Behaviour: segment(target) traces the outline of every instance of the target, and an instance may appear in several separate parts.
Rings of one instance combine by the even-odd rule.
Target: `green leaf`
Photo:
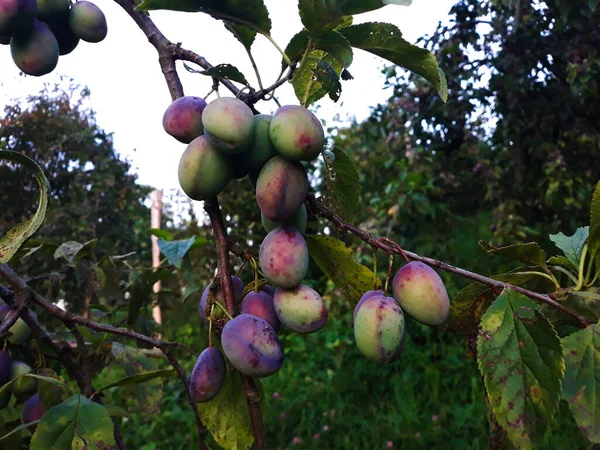
[[[336,159],[331,163],[327,163],[331,173],[325,174],[324,179],[326,186],[326,198],[338,213],[347,218],[351,218],[356,212],[360,202],[361,192],[361,186],[359,173],[351,158],[337,146],[332,149]]]
[[[579,267],[580,260],[585,243],[589,235],[589,227],[583,227],[577,229],[574,235],[569,237],[561,232],[555,235],[550,235],[550,240],[555,243],[556,246],[563,251],[564,255],[573,263],[575,267]]]
[[[568,270],[572,271],[576,276],[578,272],[578,268],[566,257],[561,255],[558,256],[553,256],[549,258],[547,262],[549,265],[553,265],[560,266]]]
[[[127,287],[130,293],[130,297],[128,311],[128,325],[130,326],[135,323],[139,315],[141,308],[152,300],[154,295],[153,290],[153,285],[158,281],[163,281],[171,277],[173,274],[170,270],[165,269],[156,271],[131,271],[129,275],[129,281]]]
[[[68,241],[63,243],[55,250],[54,255],[54,259],[57,260],[63,258],[69,262],[69,263],[73,263],[78,252],[83,248],[83,244],[75,241]]]
[[[150,233],[158,238],[159,238],[165,241],[171,241],[173,238],[172,233],[167,230],[163,229],[150,229]]]
[[[447,101],[447,85],[445,77],[438,64],[434,55],[427,50],[416,46],[403,39],[401,31],[394,24],[380,23],[364,23],[343,28],[339,31],[349,42],[352,47],[359,48],[374,54],[421,76],[432,83],[443,101]]]
[[[341,73],[342,68],[341,64],[332,56],[320,50],[314,50],[309,53],[308,57],[304,62],[296,71],[292,79],[292,83],[296,96],[302,105],[307,107],[320,99],[330,92],[322,83],[321,80],[315,80],[315,72],[317,72],[317,65],[322,61],[326,62],[334,69],[337,74]]]
[[[285,53],[292,62],[295,62],[300,60],[305,52],[309,42],[309,35],[307,30],[302,30],[293,36],[289,43],[287,45],[284,51]],[[287,68],[287,64],[283,58],[282,61],[282,69]]]
[[[352,63],[353,59],[353,53],[351,45],[343,35],[336,31],[330,31],[313,40],[313,48],[315,49],[324,51],[332,56],[345,68],[349,67]]]
[[[130,417],[130,413],[123,408],[118,406],[112,405],[104,405],[104,406],[108,413],[111,417]]]
[[[0,441],[2,441],[7,438],[14,434],[19,432],[27,428],[32,425],[37,424],[41,421],[40,420],[36,420],[31,422],[19,425],[8,433],[1,437],[0,436]]]
[[[212,400],[197,405],[203,424],[207,427],[215,441],[223,448],[229,450],[244,450],[250,448],[254,441],[248,409],[240,374],[236,372],[228,372],[223,385],[218,395]]]
[[[590,231],[588,243],[591,258],[593,258],[596,254],[600,248],[600,181],[596,187],[595,193],[594,193],[591,205],[590,224]],[[600,267],[596,269],[600,271]]]
[[[507,258],[523,262],[523,263],[536,265],[544,269],[547,269],[546,261],[547,257],[546,253],[537,243],[533,242],[502,247],[493,247],[483,241],[479,241],[480,246],[488,253],[500,255]]]
[[[351,249],[347,247],[345,243],[332,237],[320,235],[306,235],[305,238],[308,245],[310,255],[320,268],[345,295],[345,296],[352,304],[356,304],[365,292],[372,289],[377,289],[381,287],[381,282],[371,270],[355,261]]]
[[[7,232],[0,240],[0,263],[8,263],[21,246],[37,231],[45,219],[50,188],[49,182],[45,176],[43,170],[30,158],[17,152],[0,150],[0,160],[4,160],[18,163],[24,166],[28,169],[33,172],[40,189],[40,197],[38,207],[36,213],[30,218],[18,224]]]
[[[339,99],[342,89],[338,73],[335,70],[331,65],[324,60],[319,60],[313,72],[315,81],[319,83],[328,94],[331,99],[335,102]]]
[[[556,332],[548,320],[536,309],[536,305],[529,299],[521,294],[510,290],[504,290],[484,315],[481,322],[481,332],[477,343],[479,369],[484,378],[485,385],[495,417],[506,432],[513,445],[520,449],[530,449],[537,448],[536,444],[543,435],[545,427],[557,410],[560,398],[561,382],[564,372],[564,365],[561,342]]]
[[[82,395],[75,395],[64,402],[50,409],[42,416],[31,442],[30,450],[60,450],[107,449],[111,446],[116,446],[113,423],[108,413],[103,406],[93,402]]]
[[[225,28],[233,34],[247,50],[250,50],[253,43],[256,37],[256,31],[250,27],[243,25],[237,25],[229,22],[225,22]]]
[[[577,424],[584,435],[592,442],[596,444],[600,444],[600,324],[595,324],[561,339],[565,353],[566,371],[563,386],[563,397],[568,403]]]
[[[577,312],[589,321],[592,322],[598,322],[600,319],[600,289],[596,288],[590,288],[589,290],[583,291],[570,292],[566,299],[562,300],[564,306]]]
[[[183,259],[194,244],[196,239],[194,236],[186,240],[168,241],[163,240],[159,238],[157,243],[161,251],[169,261],[169,263],[173,265],[178,268],[181,268],[182,261]]]
[[[75,255],[75,260],[79,260],[90,256],[96,247],[98,240],[94,239],[89,241],[84,244],[83,245]]]
[[[158,378],[163,378],[171,376],[176,374],[175,369],[161,369],[147,372],[142,372],[129,376],[123,378],[119,380],[109,384],[99,389],[94,393],[92,397],[103,391],[114,387],[134,385],[144,383],[151,380]]]
[[[244,75],[234,66],[230,64],[220,64],[211,68],[200,72],[201,74],[215,78],[222,79],[227,79],[244,85],[250,88],[250,85]]]

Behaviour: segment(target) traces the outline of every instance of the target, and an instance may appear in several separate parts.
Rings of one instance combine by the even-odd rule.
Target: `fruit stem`
[[[208,340],[208,346],[209,348],[212,347],[212,333],[213,315],[215,303],[214,305],[214,302],[211,306],[211,310],[209,320]]]
[[[389,254],[389,263],[388,272],[386,278],[384,290],[384,294],[387,296],[389,280],[391,276],[393,266],[394,258],[393,254]]]
[[[228,312],[227,308],[218,301],[216,299],[213,305],[213,308],[215,304],[216,305],[220,307],[221,309],[230,320],[233,319],[232,315]]]
[[[373,256],[373,272],[375,276],[375,282],[374,280],[375,285],[374,286],[374,290],[378,289],[377,288],[378,281],[377,272],[377,248],[373,247],[372,246]]]

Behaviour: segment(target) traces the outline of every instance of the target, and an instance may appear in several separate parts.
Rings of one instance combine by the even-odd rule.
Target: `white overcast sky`
[[[103,42],[96,44],[81,42],[74,52],[61,58],[56,70],[51,74],[40,78],[19,76],[19,71],[11,61],[9,46],[0,46],[0,101],[3,105],[15,98],[20,98],[40,90],[44,82],[53,83],[59,82],[61,76],[72,77],[75,83],[88,86],[91,91],[90,107],[96,111],[99,125],[107,131],[114,133],[115,146],[121,155],[130,158],[141,183],[162,189],[178,188],[177,165],[185,146],[167,135],[162,128],[162,115],[170,103],[170,96],[158,64],[156,52],[129,16],[113,1],[99,0],[95,2],[105,13],[109,28],[108,36]],[[213,64],[231,63],[237,66],[255,86],[255,77],[244,49],[220,22],[200,13],[194,14],[163,11],[151,12],[151,17],[168,39],[196,52]],[[391,93],[383,90],[383,76],[379,73],[385,61],[357,49],[350,70],[355,79],[343,83],[342,99],[336,104],[327,98],[320,101],[319,117],[329,123],[337,113],[343,118],[354,116],[360,119],[367,117],[370,107],[386,100]],[[377,11],[357,16],[355,22],[382,21],[396,24],[409,42],[414,42],[422,35],[431,33],[439,21],[445,21],[455,0],[413,0],[412,6],[387,6]],[[294,34],[302,28],[298,14],[296,0],[265,0],[273,23],[272,36],[283,49]],[[252,48],[265,85],[272,84],[279,72],[281,57],[266,39],[260,35]],[[190,74],[179,64],[186,95],[205,96],[210,89],[212,79],[200,75]],[[290,85],[276,91],[282,104],[291,103],[298,104]],[[274,101],[258,105],[261,112],[273,112],[276,108]],[[231,95],[222,89],[221,95]]]

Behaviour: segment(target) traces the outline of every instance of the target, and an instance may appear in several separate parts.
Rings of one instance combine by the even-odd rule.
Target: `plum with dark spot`
[[[10,380],[11,372],[12,359],[10,353],[5,350],[0,350],[0,387],[6,383]]]
[[[328,317],[328,312],[322,297],[314,290],[308,286],[302,284],[290,289],[277,289],[274,298],[275,311],[279,319],[285,326],[298,333],[307,334],[315,332],[319,330],[327,323]]]
[[[259,208],[266,218],[273,221],[282,222],[288,219],[298,212],[308,195],[309,183],[306,170],[301,163],[286,160],[282,157],[278,156],[268,161],[262,169],[256,182],[256,197]]]
[[[12,383],[10,387],[13,393],[19,397],[33,393],[37,387],[37,382],[36,378],[30,377],[23,377]],[[32,367],[21,361],[13,361],[11,367],[11,375],[10,379],[13,380],[26,374],[32,372]]]
[[[262,242],[259,252],[259,261],[260,267],[266,279],[273,285],[284,288],[291,288],[301,283],[308,271],[309,258],[308,247],[305,240],[301,234],[293,227],[287,225],[278,227],[269,233]]]
[[[264,377],[274,374],[282,367],[284,358],[282,347],[276,332],[266,320],[250,314],[241,314],[227,322],[222,331],[221,340],[225,355],[233,366],[243,374],[254,377]]]
[[[37,0],[0,0],[0,35],[7,37],[22,36],[29,34],[36,18],[38,8],[37,4]]]
[[[212,144],[221,151],[225,153],[234,154],[244,151],[251,143],[254,131],[254,116],[249,106],[239,99],[231,97],[221,97],[214,100],[207,105],[202,114],[202,118],[205,134]]]
[[[370,290],[365,293],[361,298],[354,309],[353,318],[354,320],[356,317],[356,315],[361,305],[368,299],[374,296],[379,295],[384,295],[384,292],[380,290]]]
[[[207,324],[209,322],[206,310],[208,303],[208,297],[211,284],[209,284],[202,293],[199,305],[199,317],[202,323]],[[242,298],[244,287],[243,281],[239,277],[231,276],[235,302],[238,303]],[[220,285],[215,294],[215,299],[225,307],[225,300],[224,291]],[[224,317],[225,315],[219,306],[215,306],[213,313],[215,317]]]
[[[287,219],[283,222],[276,222],[269,219],[261,212],[261,221],[264,229],[268,233],[279,226],[284,225],[290,225],[295,227],[301,234],[305,234],[307,226],[307,212],[306,208],[304,204],[302,204],[299,210],[294,215]]]
[[[224,190],[230,180],[232,172],[232,168],[226,157],[222,154],[207,140],[205,136],[199,136],[192,141],[187,147],[180,160],[178,170],[178,176],[180,185],[183,191],[193,200],[208,200],[216,196]]]
[[[354,334],[356,343],[359,349],[366,357],[375,361],[388,363],[397,360],[400,356],[404,347],[405,323],[403,311],[394,299],[383,295],[375,295],[365,300],[358,310],[354,322]]]
[[[59,46],[56,38],[48,26],[40,21],[35,21],[30,34],[22,37],[13,37],[10,44],[12,60],[20,70],[26,74],[34,76],[42,76],[51,72],[56,68],[59,57]]]
[[[307,109],[301,106],[295,105],[286,105],[278,109],[275,113],[271,122],[270,129],[270,137],[272,142],[279,154],[290,160],[299,161],[309,161],[315,159],[320,154],[324,147],[325,141],[323,126],[317,117]]]
[[[279,321],[275,312],[273,298],[272,296],[265,292],[253,292],[248,293],[244,298],[240,306],[240,314],[251,314],[263,318],[273,326],[276,331],[279,326]]]
[[[449,298],[443,282],[437,273],[429,266],[419,261],[412,261],[401,268],[396,274],[393,280],[393,295],[405,312],[414,319],[428,326],[438,326],[445,322],[449,313]]]
[[[105,39],[107,35],[107,23],[105,15],[99,7],[90,2],[80,0],[73,4],[70,11],[69,22],[70,27],[76,35],[86,42],[97,43]]]
[[[205,402],[214,398],[219,392],[224,382],[226,373],[226,365],[222,354],[218,348],[214,347],[204,349],[198,357],[191,374],[189,383],[190,393],[195,402]]]
[[[164,113],[162,121],[164,130],[180,142],[188,144],[194,139],[202,135],[204,130],[202,122],[202,114],[207,104],[203,98],[192,96],[185,96],[177,99],[171,103]]]
[[[46,411],[41,401],[39,394],[35,394],[26,401],[24,405],[23,412],[23,423],[27,424],[28,423],[38,420],[40,420]],[[34,424],[28,427],[31,433],[34,433],[37,427],[37,424]]]

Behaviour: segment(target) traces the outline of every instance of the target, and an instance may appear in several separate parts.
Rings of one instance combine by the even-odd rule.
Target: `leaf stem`
[[[523,272],[518,272],[520,276],[521,275],[535,275],[543,277],[550,280],[554,285],[556,290],[560,289],[561,287],[557,280],[553,275],[549,275],[545,273],[537,271],[527,271]]]
[[[561,272],[568,276],[574,283],[576,285],[578,282],[578,280],[571,272],[564,268],[559,266],[551,266],[551,269]]]
[[[579,264],[579,271],[578,282],[575,288],[574,287],[575,291],[577,291],[581,290],[584,284],[584,276],[585,260],[587,256],[588,249],[588,245],[586,244],[583,249]]]
[[[259,31],[259,33],[266,37],[279,52],[282,56],[282,57],[288,66],[292,66],[292,62],[286,54],[281,48],[273,39],[268,33],[264,33]]]

